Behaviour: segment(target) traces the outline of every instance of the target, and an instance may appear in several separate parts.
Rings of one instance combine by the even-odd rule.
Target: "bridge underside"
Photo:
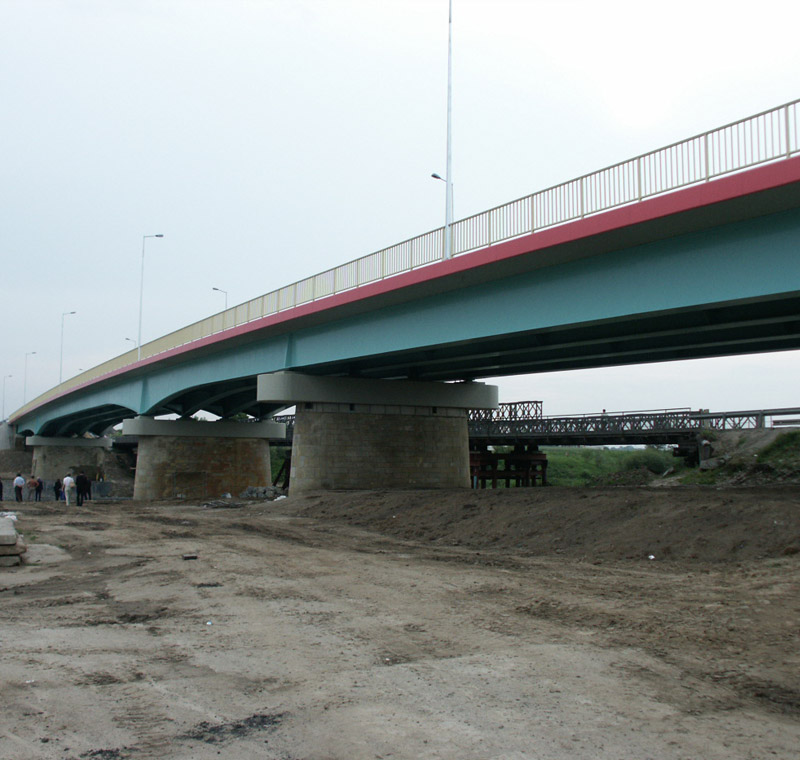
[[[38,434],[43,436],[67,438],[74,435],[80,435],[87,432],[100,436],[106,429],[119,423],[124,419],[136,416],[136,412],[124,407],[112,404],[102,406],[80,411],[50,420],[43,426]],[[21,433],[32,433],[32,430],[20,430]]]
[[[176,414],[183,418],[187,418],[199,412],[206,412],[226,419],[238,414],[246,414],[258,419],[267,418],[285,406],[256,401],[257,376],[229,381],[222,381],[193,388],[175,395],[163,401],[157,408],[156,414]]]
[[[800,292],[766,300],[749,301],[653,314],[632,315],[626,318],[528,331],[505,336],[479,339],[422,349],[302,368],[304,372],[329,375],[344,375],[380,378],[406,378],[422,380],[469,380],[479,378],[701,358],[798,349],[800,345]]]
[[[433,381],[462,380],[536,373],[800,349],[800,292],[764,300],[712,305],[703,308],[635,315],[626,318],[520,332],[499,337],[476,339],[414,350],[299,367],[303,372],[316,375]],[[226,419],[240,413],[264,420],[287,405],[259,402],[256,396],[257,380],[256,376],[205,384],[176,393],[147,410],[152,415],[174,414],[186,418],[203,411]],[[39,434],[63,436],[88,432],[97,434],[122,420],[136,416],[137,412],[125,407],[109,404],[49,421]]]

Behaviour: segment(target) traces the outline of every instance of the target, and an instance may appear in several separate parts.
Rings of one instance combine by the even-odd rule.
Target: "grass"
[[[671,450],[651,447],[631,450],[584,447],[546,447],[542,449],[548,456],[547,480],[551,485],[576,487],[617,483],[629,479],[645,480],[652,475],[660,475],[672,468],[679,469],[683,468],[683,460],[672,456]]]
[[[757,458],[758,464],[769,464],[774,466],[785,467],[787,466],[794,467],[800,466],[800,431],[790,431],[781,435],[759,452]]]
[[[728,482],[732,479],[754,479],[759,482],[772,481],[781,482],[787,479],[795,480],[800,472],[800,431],[794,430],[781,434],[754,456],[740,453],[745,441],[744,437],[736,443],[736,455],[732,456],[725,464],[715,469],[703,470],[689,470],[681,482],[691,485],[714,485]]]

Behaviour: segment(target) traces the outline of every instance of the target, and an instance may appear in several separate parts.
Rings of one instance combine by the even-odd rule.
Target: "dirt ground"
[[[795,487],[745,489],[686,488],[520,489],[493,491],[328,493],[216,508],[195,504],[91,503],[70,511],[52,503],[20,505],[17,526],[30,545],[26,566],[0,570],[0,755],[5,760],[48,758],[304,759],[615,760],[799,758],[800,744],[800,491]]]

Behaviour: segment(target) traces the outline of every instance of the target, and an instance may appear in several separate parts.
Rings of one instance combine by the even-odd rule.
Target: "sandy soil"
[[[488,492],[333,493],[222,508],[183,504],[94,503],[69,512],[55,505],[22,504],[17,527],[31,542],[27,566],[0,571],[0,756],[6,760],[38,758],[272,758],[284,760],[407,758],[570,760],[796,758],[800,755],[800,499],[797,489],[554,489]]]

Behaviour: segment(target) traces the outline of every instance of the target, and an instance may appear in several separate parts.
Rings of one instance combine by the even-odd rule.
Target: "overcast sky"
[[[446,187],[429,176],[446,168],[447,0],[0,0],[0,250],[5,297],[1,310],[0,372],[6,377],[5,415],[32,398],[58,383],[62,318],[64,325],[64,379],[125,351],[137,336],[142,235],[163,233],[164,239],[147,239],[143,336],[144,342],[223,309],[226,289],[230,306],[443,224]],[[623,2],[588,0],[453,0],[453,167],[456,219],[800,97],[800,2]],[[800,353],[779,354],[499,379],[501,401],[542,399],[546,414],[681,407],[722,410],[799,405]]]

